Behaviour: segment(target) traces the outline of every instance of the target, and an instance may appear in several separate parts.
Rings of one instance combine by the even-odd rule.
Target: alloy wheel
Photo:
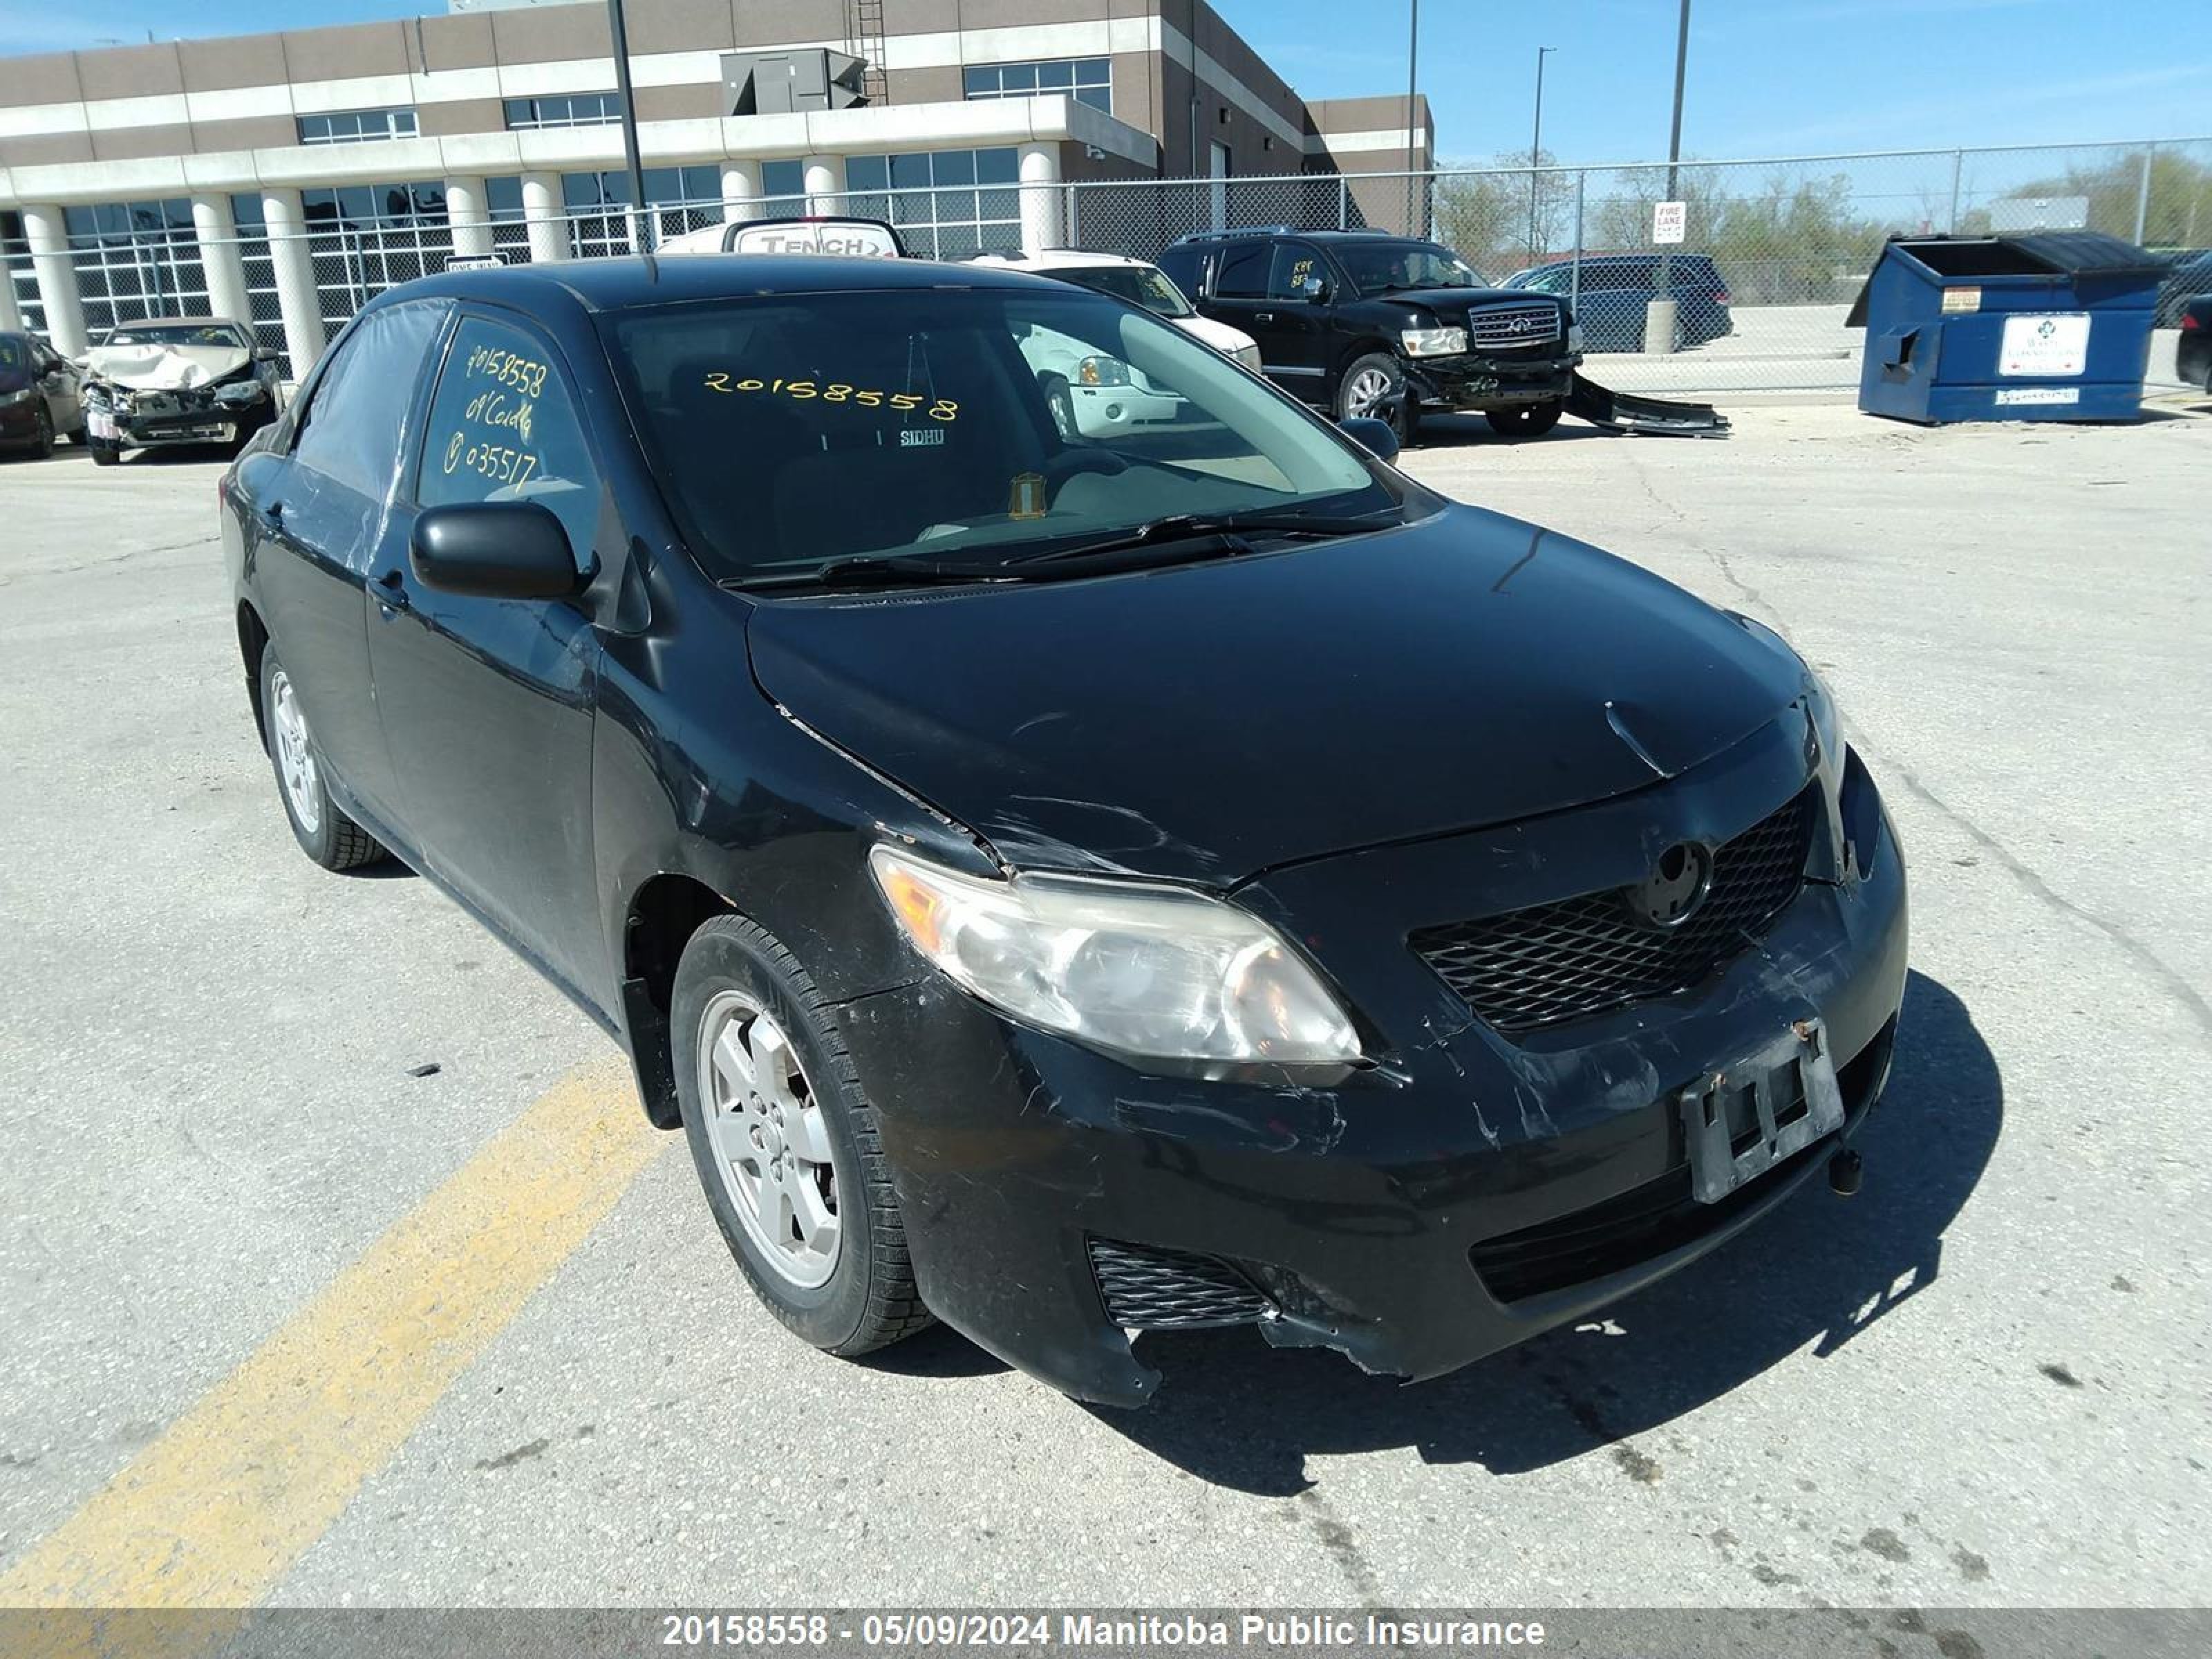
[[[302,830],[311,836],[319,829],[321,811],[319,771],[310,741],[307,722],[287,674],[279,667],[270,678],[272,724],[281,778],[291,811]]]
[[[1389,377],[1379,368],[1370,368],[1358,371],[1352,377],[1346,387],[1346,398],[1347,412],[1352,416],[1370,416],[1382,401],[1391,394],[1393,388]]]
[[[743,991],[723,990],[711,999],[701,1018],[697,1054],[699,1097],[706,1109],[706,1128],[723,1188],[759,1253],[779,1275],[800,1289],[817,1288],[828,1281],[838,1266],[842,1238],[837,1177],[826,1121],[799,1054],[774,1018]]]

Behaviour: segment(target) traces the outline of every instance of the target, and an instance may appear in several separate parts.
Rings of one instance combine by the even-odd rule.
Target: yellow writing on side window
[[[948,423],[957,419],[959,405],[956,400],[928,398],[920,394],[891,393],[839,382],[821,383],[811,380],[738,378],[726,372],[711,372],[705,376],[702,385],[708,391],[728,395],[763,393],[788,397],[799,401],[817,400],[833,404],[848,404],[866,408],[888,407],[902,412],[921,409],[931,419]]]

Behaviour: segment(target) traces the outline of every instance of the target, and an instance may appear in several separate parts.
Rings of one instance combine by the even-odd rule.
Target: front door
[[[1324,346],[1328,320],[1325,308],[1307,300],[1291,279],[1327,274],[1327,265],[1310,242],[1257,236],[1222,245],[1205,313],[1249,332],[1258,344],[1264,373],[1285,390],[1309,402],[1325,402],[1328,394]]]
[[[408,514],[394,494],[404,430],[447,307],[428,301],[385,307],[368,314],[340,340],[313,385],[289,453],[282,458],[250,456],[240,476],[246,495],[245,521],[266,625],[342,804],[374,831],[395,829],[398,807],[372,694],[363,616],[369,574],[404,549]]]
[[[599,643],[597,629],[575,603],[456,596],[419,583],[401,545],[370,575],[368,632],[377,702],[406,818],[428,867],[574,991],[605,1011],[612,1002],[606,950],[598,917],[592,820],[591,763]],[[421,509],[466,501],[534,501],[551,509],[566,528],[580,572],[592,564],[603,492],[564,368],[548,342],[517,324],[465,313],[453,331],[424,425],[413,499]]]

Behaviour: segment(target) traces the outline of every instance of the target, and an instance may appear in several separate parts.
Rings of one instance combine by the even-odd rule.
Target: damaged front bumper
[[[87,400],[87,430],[94,440],[125,447],[156,447],[164,446],[231,442],[264,424],[274,416],[274,400],[258,381],[200,389],[137,392],[106,386]]]
[[[1503,408],[1561,401],[1568,396],[1582,354],[1571,352],[1518,357],[1472,354],[1444,357],[1407,359],[1405,363],[1406,381],[1424,406],[1442,410]]]
[[[1407,947],[1408,933],[1442,916],[1491,915],[1633,881],[1676,841],[1728,839],[1806,787],[1809,738],[1783,723],[1653,788],[1540,821],[1292,866],[1242,891],[1243,901],[1313,947],[1371,1026],[1373,1064],[1334,1079],[1164,1077],[1007,1022],[933,976],[842,1009],[848,1044],[878,1108],[921,1290],[936,1314],[1006,1360],[1077,1397],[1126,1407],[1147,1401],[1160,1378],[1133,1354],[1127,1328],[1254,1322],[1273,1343],[1339,1348],[1366,1370],[1419,1379],[1450,1370],[1592,1310],[1683,1266],[1759,1218],[1819,1167],[1871,1107],[1884,1083],[1906,971],[1906,884],[1894,833],[1862,767],[1819,763],[1808,878],[1764,934],[1699,984],[1678,993],[1509,1037],[1483,1022]],[[1804,1021],[1818,1026],[1834,1067],[1846,1122],[1712,1204],[1694,1199],[1682,1100]]]

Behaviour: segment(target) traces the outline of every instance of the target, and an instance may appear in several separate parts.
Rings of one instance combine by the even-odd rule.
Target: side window
[[[1267,297],[1285,301],[1303,301],[1304,283],[1316,276],[1325,276],[1327,273],[1316,250],[1310,244],[1285,240],[1275,245]]]
[[[386,498],[397,469],[405,421],[423,366],[444,314],[443,307],[428,303],[402,304],[369,314],[346,338],[316,388],[293,455],[296,462],[374,500]]]
[[[456,330],[430,410],[416,496],[424,508],[471,501],[535,501],[562,520],[580,571],[589,566],[599,516],[600,485],[571,395],[545,344],[517,328],[467,315]]]
[[[1216,275],[1213,293],[1223,299],[1260,299],[1267,297],[1273,243],[1255,239],[1252,242],[1232,245],[1223,251]]]

